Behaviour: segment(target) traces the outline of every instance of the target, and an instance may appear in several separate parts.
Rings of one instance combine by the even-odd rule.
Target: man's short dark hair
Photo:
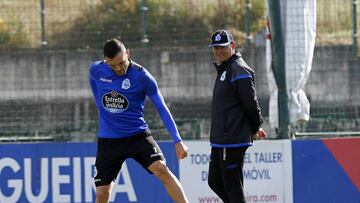
[[[114,38],[114,39],[107,40],[104,44],[103,52],[104,56],[109,58],[113,58],[120,52],[121,52],[125,51],[125,47],[123,43],[119,40]]]

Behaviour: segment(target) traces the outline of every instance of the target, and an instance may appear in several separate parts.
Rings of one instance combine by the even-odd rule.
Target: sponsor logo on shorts
[[[95,179],[94,182],[100,182],[102,180],[100,179]]]
[[[162,156],[162,153],[157,153],[155,154],[151,154],[150,156],[151,158],[159,156]]]
[[[159,154],[151,154],[150,157],[153,158],[153,157],[160,156]]]

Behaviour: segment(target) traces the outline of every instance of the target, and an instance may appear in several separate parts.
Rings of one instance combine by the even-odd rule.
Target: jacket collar
[[[213,64],[218,72],[222,71],[224,69],[230,64],[234,61],[240,58],[241,58],[241,56],[240,52],[238,52],[234,53],[227,61],[225,61],[221,64],[220,65],[215,62],[213,62]]]

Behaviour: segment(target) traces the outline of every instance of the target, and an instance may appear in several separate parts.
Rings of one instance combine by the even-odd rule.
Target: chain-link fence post
[[[250,12],[251,10],[251,5],[250,0],[246,0],[246,28],[245,26],[246,32],[246,48],[249,48],[250,47],[251,39],[250,30],[251,32],[250,28],[251,14]]]
[[[286,86],[285,60],[284,55],[285,57],[285,46],[282,27],[281,15],[280,2],[276,0],[268,0],[269,10],[270,23],[270,27],[272,38],[272,67],[278,89],[278,112],[279,126],[278,137],[282,139],[289,138],[290,134],[289,133],[289,123],[290,123],[289,119],[288,98]]]
[[[45,0],[40,0],[40,5],[41,11],[40,9],[41,23],[41,41],[40,43],[41,47],[45,47],[47,45],[45,29]]]
[[[357,0],[353,0],[352,3],[352,17],[353,27],[352,25],[353,29],[353,46],[352,46],[354,55],[357,55],[357,43],[358,45],[357,40],[358,36],[357,29],[357,6],[358,2]]]
[[[146,0],[142,0],[141,3],[140,9],[141,13],[141,30],[142,34],[141,43],[144,48],[149,41],[149,39],[147,37],[147,15],[148,7],[146,5]]]

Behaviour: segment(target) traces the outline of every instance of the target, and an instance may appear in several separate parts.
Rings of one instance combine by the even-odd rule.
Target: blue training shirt
[[[148,130],[150,129],[144,118],[144,103],[146,96],[148,96],[159,113],[164,124],[175,143],[181,141],[181,138],[177,129],[174,121],[169,111],[159,90],[156,82],[152,75],[143,67],[131,61],[128,69],[125,75],[119,76],[112,70],[108,64],[103,61],[95,61],[90,68],[89,79],[91,88],[96,101],[96,105],[98,109],[99,127],[98,137],[105,138],[120,138],[129,137]]]

